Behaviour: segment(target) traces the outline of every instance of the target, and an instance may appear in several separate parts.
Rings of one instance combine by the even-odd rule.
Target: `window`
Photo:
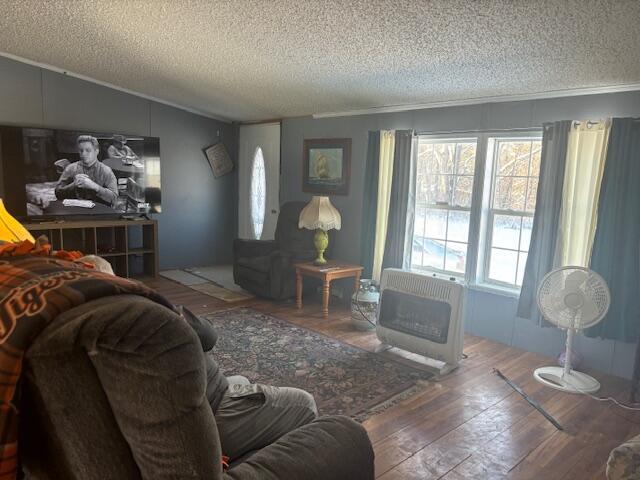
[[[462,277],[471,283],[492,285],[517,291],[521,287],[530,242],[536,198],[541,155],[541,140],[539,131],[514,135],[494,136],[485,132],[471,138],[455,138],[419,136],[416,163],[415,219],[411,253],[411,268]]]
[[[488,226],[485,257],[487,262],[485,269],[485,281],[511,287],[521,287],[530,242],[536,199],[541,153],[541,142],[539,138],[490,138],[488,151],[492,158],[491,171],[493,172],[490,205],[487,222]]]
[[[446,140],[421,137],[418,143],[418,151],[416,173],[416,196],[414,234],[412,245],[411,266],[417,269],[430,269],[457,274],[464,274],[466,270],[469,232],[476,157],[476,139],[456,139]]]
[[[250,190],[250,213],[254,235],[255,239],[260,239],[262,234],[264,224],[266,203],[266,175],[264,158],[261,148],[258,147],[254,155],[251,175]]]

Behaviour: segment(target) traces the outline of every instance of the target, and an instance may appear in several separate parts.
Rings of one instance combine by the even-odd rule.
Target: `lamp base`
[[[318,266],[324,265],[328,262],[324,257],[324,253],[328,246],[328,236],[327,232],[321,229],[317,229],[314,238],[314,245],[316,249],[317,253],[317,257],[313,263]]]

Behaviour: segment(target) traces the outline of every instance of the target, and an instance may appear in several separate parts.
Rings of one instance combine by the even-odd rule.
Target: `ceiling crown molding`
[[[498,103],[567,97],[636,91],[640,91],[640,83],[627,84],[597,87],[590,87],[571,89],[546,91],[537,93],[494,96],[476,97],[465,99],[414,104],[396,105],[367,108],[336,112],[316,113],[311,116],[315,119],[376,114],[393,113],[416,110],[429,109],[475,105],[489,103]]]
[[[181,105],[149,95],[145,94],[125,88],[87,76],[73,72],[51,65],[35,61],[5,52],[0,51],[0,56],[5,58],[64,75],[82,80],[124,93],[136,96],[141,98],[172,107],[201,116],[226,123],[233,123],[232,119],[216,115]]]

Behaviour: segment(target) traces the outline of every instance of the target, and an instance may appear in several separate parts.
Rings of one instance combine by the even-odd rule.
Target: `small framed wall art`
[[[303,173],[302,188],[304,192],[323,195],[348,195],[350,179],[351,138],[339,138],[337,139],[305,139],[303,147]]]
[[[211,167],[216,178],[230,173],[233,169],[233,163],[222,141],[215,144],[204,149],[205,155]]]

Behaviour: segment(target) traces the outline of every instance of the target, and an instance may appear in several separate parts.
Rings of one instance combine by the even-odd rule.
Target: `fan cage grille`
[[[572,328],[577,330],[587,328],[600,322],[607,312],[610,304],[610,293],[605,281],[598,273],[583,267],[570,266],[553,270],[546,275],[541,282],[537,294],[537,302],[540,310],[545,319],[561,328],[567,329]],[[595,314],[585,316],[583,309],[573,309],[568,307],[565,302],[562,293],[568,277],[576,272],[582,272],[586,275],[585,280],[577,286],[584,297],[590,300],[596,309]]]

